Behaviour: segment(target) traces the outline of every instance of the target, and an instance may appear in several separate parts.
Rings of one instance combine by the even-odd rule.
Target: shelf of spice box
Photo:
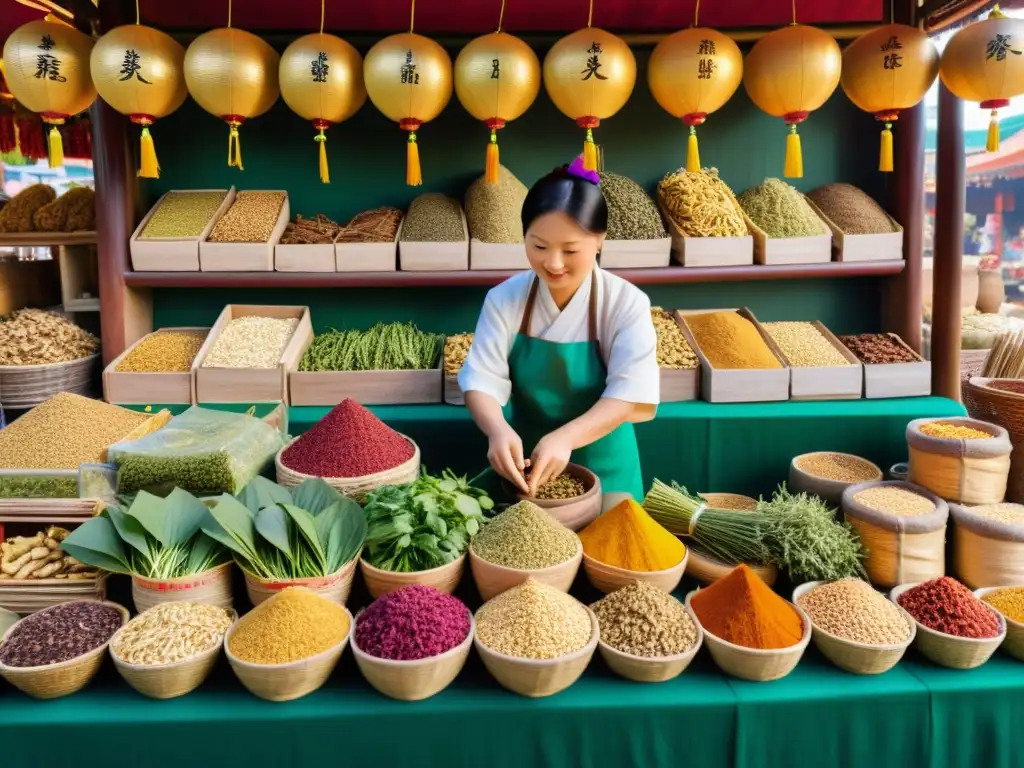
[[[274,271],[275,247],[289,222],[290,210],[287,192],[278,190],[245,190],[237,193],[228,210],[219,210],[213,227],[199,245],[200,270],[206,272],[247,271]]]
[[[666,208],[664,203],[659,198],[659,205],[670,236],[671,257],[680,265],[692,271],[703,269],[720,269],[750,266],[754,264],[753,236],[690,237],[685,235]]]
[[[93,245],[97,243],[97,231],[61,232],[33,232],[0,233],[0,247],[55,247],[77,245]]]
[[[198,352],[210,329],[205,327],[167,327],[148,334],[127,349],[110,363],[103,372],[102,377],[104,399],[115,404],[160,402],[185,404],[196,402],[195,382]],[[142,370],[134,362],[136,357],[143,358],[146,350],[156,345],[165,343],[170,334],[174,336],[173,344],[185,344],[190,337],[195,339],[191,350],[196,353],[188,370]],[[157,362],[166,362],[167,357],[160,357]]]
[[[234,185],[228,189],[173,190],[164,194],[143,218],[129,240],[129,248],[134,269],[140,271],[197,272],[200,268],[200,243],[208,237],[216,222],[227,210],[235,200],[236,191]]]

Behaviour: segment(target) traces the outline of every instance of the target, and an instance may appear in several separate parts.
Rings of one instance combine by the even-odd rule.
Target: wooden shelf
[[[320,273],[272,272],[147,272],[129,271],[125,273],[125,285],[132,287],[186,288],[195,287],[228,288],[257,287],[294,288],[349,287],[484,286],[496,285],[517,272],[510,271]],[[610,271],[638,285],[760,280],[829,278],[894,275],[903,271],[906,263],[902,260],[872,262],[830,262],[824,264],[686,268],[677,266],[647,269],[619,269]]]
[[[12,247],[16,246],[33,247],[80,245],[93,245],[97,243],[97,234],[94,230],[70,233],[50,232],[0,233],[0,247]]]

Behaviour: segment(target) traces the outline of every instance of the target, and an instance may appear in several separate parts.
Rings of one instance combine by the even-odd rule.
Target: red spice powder
[[[413,444],[385,424],[367,409],[348,397],[330,411],[323,419],[297,439],[281,456],[281,464],[299,473],[320,477],[360,477],[392,469],[411,459],[416,451]]]
[[[988,387],[1013,393],[1020,394],[1024,394],[1024,380],[1003,380],[999,381],[993,381],[986,385]]]
[[[898,599],[899,604],[924,626],[939,632],[965,638],[989,638],[997,636],[1001,630],[1000,622],[994,611],[973,595],[969,589],[954,579],[945,576],[924,583],[903,593]]]

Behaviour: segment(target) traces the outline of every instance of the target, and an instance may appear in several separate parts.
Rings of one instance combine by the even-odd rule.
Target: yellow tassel
[[[597,152],[597,148],[593,138],[592,130],[587,128],[583,154],[583,161],[584,169],[590,171],[598,171]]]
[[[330,184],[329,170],[326,152],[326,137],[323,129],[321,129],[318,136],[315,137],[315,141],[319,143],[319,169],[320,179],[323,184]]]
[[[987,135],[986,150],[989,152],[995,152],[999,150],[1000,134],[997,109],[992,109]]]
[[[240,137],[237,125],[230,124],[228,155],[228,163],[229,167],[236,167],[240,170],[244,170],[242,163],[242,158],[240,144]]]
[[[893,141],[892,126],[890,122],[886,122],[881,133],[880,153],[879,162],[879,171],[886,172],[893,172]]]
[[[52,126],[48,136],[48,144],[49,168],[57,168],[63,166],[64,162],[64,157],[62,139],[61,135],[56,125]]]
[[[420,186],[422,183],[422,176],[418,149],[418,145],[415,132],[410,132],[407,144],[407,164],[406,183],[410,186]]]
[[[496,184],[499,180],[499,165],[500,159],[496,130],[491,130],[490,139],[486,149],[485,164],[485,181],[489,184]]]
[[[796,125],[794,124],[790,126],[790,131],[787,136],[785,162],[784,169],[784,176],[788,178],[803,178],[803,164],[801,142]]]
[[[155,149],[155,145],[149,130],[148,126],[143,126],[140,141],[140,169],[138,175],[144,178],[159,178],[159,165]]]
[[[698,173],[701,169],[698,141],[695,126],[690,126],[687,147],[687,161],[686,168],[688,172]]]

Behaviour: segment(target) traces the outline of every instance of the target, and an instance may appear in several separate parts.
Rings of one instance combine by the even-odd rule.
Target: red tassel
[[[75,120],[60,127],[65,149],[64,154],[66,158],[81,159],[92,159],[90,123],[86,120]]]
[[[18,148],[23,157],[33,160],[43,159],[49,156],[41,122],[38,117],[32,117],[16,118],[16,122],[18,138]]]
[[[0,153],[6,153],[14,151],[17,147],[17,138],[13,114],[5,113],[0,113]]]

